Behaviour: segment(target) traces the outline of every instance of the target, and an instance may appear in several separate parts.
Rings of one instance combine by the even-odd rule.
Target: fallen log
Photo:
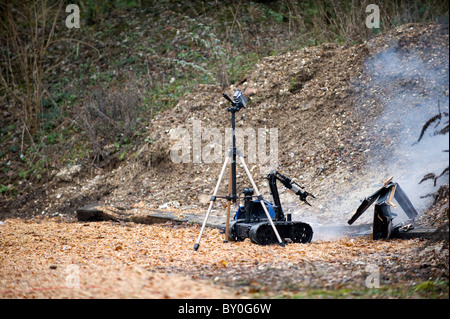
[[[405,239],[420,238],[432,240],[448,240],[449,238],[449,234],[448,230],[444,230],[429,228],[415,228],[417,229],[412,229],[407,231],[403,231],[399,230],[392,233],[391,238]]]
[[[146,211],[145,213],[128,210],[124,208],[92,204],[76,209],[76,213],[78,221],[106,221],[129,222],[144,224],[164,223],[170,221],[176,222],[178,223],[185,222],[185,220],[174,214],[157,210],[153,211]]]

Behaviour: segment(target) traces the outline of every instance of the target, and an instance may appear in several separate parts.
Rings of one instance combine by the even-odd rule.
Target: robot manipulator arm
[[[283,185],[287,190],[295,195],[299,196],[300,200],[311,206],[311,204],[307,201],[307,197],[310,196],[315,199],[315,196],[301,189],[305,188],[301,186],[291,179],[282,174],[277,171],[273,171],[268,175],[274,175]]]
[[[315,196],[311,194],[306,191],[303,191],[298,187],[294,184],[291,184],[291,188],[286,187],[288,190],[289,191],[294,194],[299,196],[300,200],[304,202],[308,205],[311,206],[311,205],[307,200],[307,196],[312,196],[310,197],[315,198]]]

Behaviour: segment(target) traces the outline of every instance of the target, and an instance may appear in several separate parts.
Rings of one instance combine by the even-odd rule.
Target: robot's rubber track
[[[279,222],[275,221],[274,223],[280,235],[283,239],[289,238],[292,242],[297,243],[307,243],[311,242],[313,235],[313,231],[310,225],[305,223],[299,222]],[[249,231],[249,237],[252,242],[260,245],[277,244],[278,241],[274,232],[269,222],[260,222],[252,226]]]

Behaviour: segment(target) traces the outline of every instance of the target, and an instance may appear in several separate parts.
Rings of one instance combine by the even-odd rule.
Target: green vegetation
[[[223,89],[234,83],[238,83],[260,58],[327,42],[356,43],[401,24],[413,22],[427,22],[448,18],[448,3],[444,1],[385,1],[381,3],[381,29],[369,29],[365,27],[367,1],[320,1],[189,1],[179,2],[166,0],[152,1],[107,0],[101,1],[85,0],[79,1],[81,18],[79,29],[69,29],[64,25],[66,1],[26,1],[12,0],[0,5],[0,109],[2,113],[0,136],[0,196],[12,197],[18,193],[18,183],[48,181],[62,167],[76,163],[101,167],[112,166],[134,152],[142,144],[154,140],[148,123],[155,114],[174,106],[182,96],[200,84],[211,84]],[[290,85],[294,91],[297,85],[294,80]]]

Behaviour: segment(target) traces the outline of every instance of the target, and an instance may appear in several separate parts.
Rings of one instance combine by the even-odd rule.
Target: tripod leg
[[[206,215],[199,235],[197,241],[194,246],[194,251],[198,250],[201,238],[203,232],[213,205],[216,199],[216,197],[220,184],[229,160],[229,156],[228,155],[225,159],[221,172],[219,176],[218,181],[211,199],[208,210]]]
[[[274,224],[266,206],[260,193],[259,192],[257,187],[246,164],[242,155],[238,155],[250,180],[256,195],[257,195],[263,209],[268,219],[277,238],[281,246],[285,246]]]
[[[228,200],[227,205],[226,222],[225,237],[224,242],[228,242],[229,240],[229,225],[230,219],[231,201],[231,197]],[[230,172],[229,181],[228,196],[233,196],[232,195],[232,173],[231,164],[230,166]]]

